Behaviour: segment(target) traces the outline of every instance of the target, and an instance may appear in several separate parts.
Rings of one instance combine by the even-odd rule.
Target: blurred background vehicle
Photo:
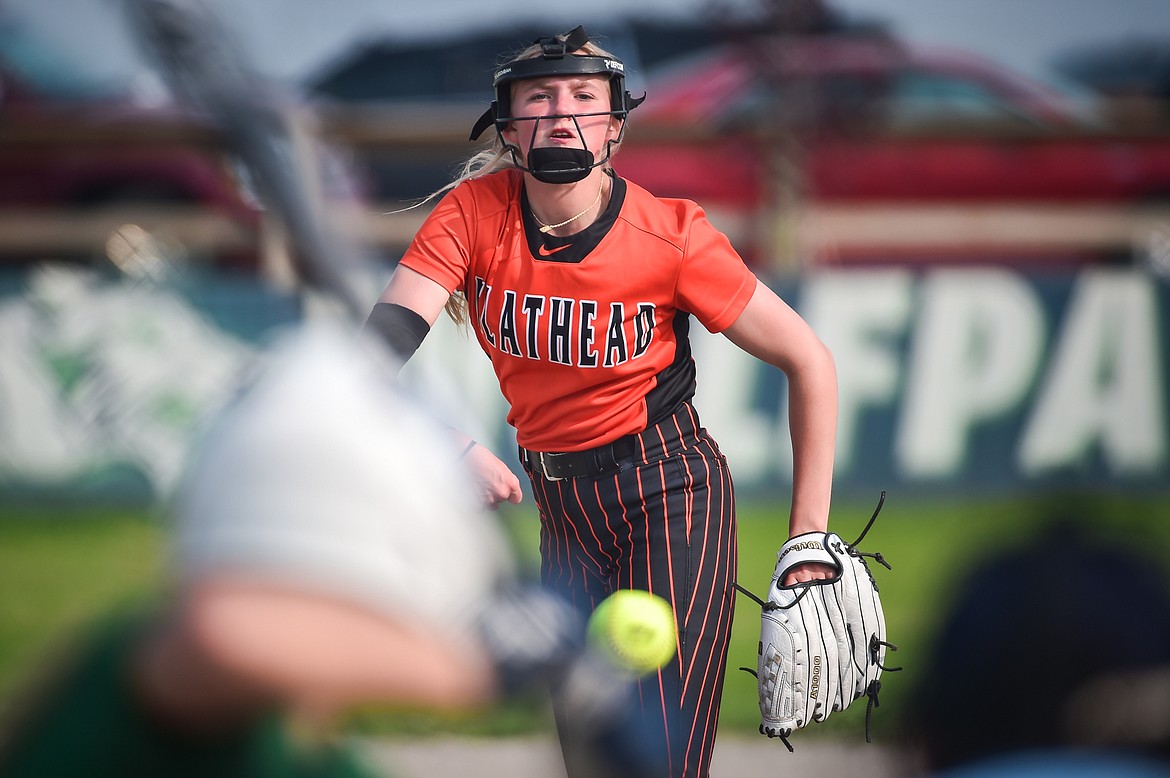
[[[786,126],[851,134],[903,126],[971,124],[1046,126],[1072,126],[1083,119],[1072,95],[1028,80],[977,55],[944,48],[913,45],[898,40],[883,28],[864,25],[855,27],[844,26],[814,34],[745,34],[669,63],[654,73],[655,99],[644,116],[647,120],[735,129],[783,122]]]
[[[145,245],[192,272],[237,273],[251,278],[263,273],[275,226],[268,223],[238,164],[226,151],[209,118],[175,104],[118,24],[95,24],[93,48],[70,50],[40,34],[42,30],[18,17],[0,16],[0,260],[11,267],[58,259],[101,268],[111,263],[125,271],[125,253],[136,254]],[[352,203],[363,196],[361,176],[339,148],[329,147],[324,158],[326,193],[333,200]],[[113,50],[128,60],[116,75],[95,75],[94,63]]]
[[[106,243],[131,218],[167,245],[174,261],[196,261],[224,271],[234,267],[255,270],[255,242],[259,226],[258,209],[243,196],[228,161],[216,145],[213,130],[203,119],[168,105],[164,94],[154,89],[136,95],[130,85],[117,88],[91,75],[86,63],[55,49],[19,24],[0,25],[0,207],[5,228],[0,246],[6,264],[53,258],[92,263],[107,258]]]
[[[658,195],[696,198],[753,265],[783,274],[814,266],[992,265],[1044,269],[1142,263],[1151,227],[1170,217],[1170,139],[1164,114],[1132,108],[1136,72],[1157,106],[1157,54],[1131,48],[1107,61],[1091,47],[1071,52],[1043,79],[1016,71],[976,51],[906,39],[891,24],[851,14],[818,0],[758,4],[752,12],[721,13],[717,1],[700,14],[667,15],[633,10],[603,14],[591,28],[631,68],[630,88],[648,93],[614,166]],[[236,188],[230,164],[214,147],[215,138],[198,116],[184,115],[168,104],[165,92],[109,22],[94,25],[94,41],[71,49],[41,39],[25,15],[0,16],[0,223],[0,253],[9,256],[109,257],[105,242],[120,226],[111,210],[128,203],[149,204],[159,213],[138,209],[150,238],[201,266],[257,272],[271,243],[256,207]],[[491,97],[484,63],[548,30],[537,14],[509,26],[468,24],[418,35],[360,22],[372,12],[362,3],[345,3],[322,27],[321,38],[336,41],[282,76],[313,105],[336,156],[334,177],[358,229],[368,234],[390,264],[405,247],[427,209],[409,207],[446,183],[454,166],[471,151],[466,132]],[[103,79],[93,73],[112,48],[127,60]],[[52,210],[70,213],[66,230],[46,222]]]
[[[1086,84],[1056,77],[1040,82],[973,52],[903,41],[883,24],[849,18],[815,2],[805,5],[821,11],[793,19],[778,14],[754,25],[635,18],[613,21],[600,30],[604,43],[631,65],[633,90],[649,92],[614,167],[659,195],[699,200],[751,263],[783,272],[814,265],[991,264],[1044,268],[1133,263],[1143,247],[1133,243],[1133,227],[1154,218],[1146,209],[1164,207],[1170,188],[1170,139],[1156,128],[1121,121]],[[464,129],[490,97],[481,63],[540,30],[536,26],[512,38],[498,31],[470,32],[426,40],[372,39],[322,68],[304,83],[307,91],[369,167],[373,195],[392,211],[441,187],[455,164],[469,152]],[[384,233],[410,236],[416,215],[401,230]],[[1020,225],[1021,209],[1038,209]]]
[[[1135,249],[1122,230],[1109,227],[1147,206],[1164,205],[1170,190],[1170,145],[1165,134],[1118,122],[1086,88],[1066,82],[1040,83],[970,52],[904,43],[881,30],[844,28],[815,35],[752,34],[665,67],[649,79],[653,95],[615,166],[656,192],[689,197],[746,215],[744,246],[758,262],[803,265],[876,264],[992,264],[1025,267],[1133,262]],[[1022,209],[1036,209],[1030,231],[1010,225]],[[1088,217],[1098,225],[1092,236],[1068,227]],[[996,235],[996,223],[1011,227],[1009,235]],[[875,231],[873,216],[889,226]],[[930,229],[931,217],[946,227]]]

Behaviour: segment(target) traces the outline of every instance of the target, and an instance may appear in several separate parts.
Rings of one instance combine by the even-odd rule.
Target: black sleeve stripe
[[[415,352],[429,332],[430,326],[424,318],[413,310],[397,304],[378,302],[374,306],[365,323],[365,330],[379,336],[395,353],[403,362],[407,361]]]

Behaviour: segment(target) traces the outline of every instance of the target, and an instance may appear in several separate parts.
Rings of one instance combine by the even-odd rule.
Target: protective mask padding
[[[538,181],[551,184],[564,184],[573,183],[583,180],[595,165],[593,153],[585,149],[552,147],[532,148],[528,154],[529,170]]]

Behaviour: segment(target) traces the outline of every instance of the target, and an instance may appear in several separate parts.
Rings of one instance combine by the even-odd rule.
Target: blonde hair
[[[463,162],[456,177],[450,182],[432,193],[411,208],[418,207],[439,197],[464,182],[504,170],[517,168],[511,150],[505,145],[498,131],[490,143],[473,154]],[[455,291],[443,307],[449,317],[458,324],[467,325],[467,301],[461,291]],[[615,56],[591,40],[574,52],[575,55],[613,58]],[[542,47],[538,44],[532,44],[518,53],[507,57],[500,64],[517,60],[532,59],[542,55]],[[602,167],[608,168],[613,154],[617,153],[620,143],[611,143],[609,157]],[[564,40],[566,36],[559,34],[558,39]]]

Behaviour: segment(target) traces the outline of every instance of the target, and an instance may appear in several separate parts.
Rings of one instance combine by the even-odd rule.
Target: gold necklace
[[[574,216],[559,223],[551,225],[544,224],[536,215],[534,210],[532,214],[536,222],[540,225],[539,230],[542,234],[548,233],[552,230],[566,225],[578,219],[583,216],[597,205],[601,198],[604,188],[605,180],[603,176],[597,195],[592,203],[583,210]]]

